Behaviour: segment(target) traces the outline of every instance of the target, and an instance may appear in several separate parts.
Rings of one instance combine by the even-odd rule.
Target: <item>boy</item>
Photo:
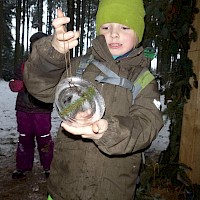
[[[57,138],[55,146],[54,156],[51,167],[51,172],[48,182],[49,199],[60,200],[133,200],[135,191],[136,181],[138,176],[141,160],[141,153],[152,141],[159,131],[163,124],[162,117],[158,107],[159,95],[157,88],[157,84],[148,70],[148,64],[147,59],[143,56],[143,47],[135,48],[141,42],[144,29],[144,9],[142,0],[129,0],[125,1],[115,0],[101,0],[99,6],[96,18],[97,38],[93,40],[92,47],[88,49],[87,55],[91,55],[99,62],[121,77],[128,80],[133,83],[139,77],[141,72],[145,70],[148,78],[143,77],[145,84],[132,102],[133,94],[130,90],[123,87],[105,82],[96,82],[95,78],[100,75],[105,77],[106,75],[98,68],[93,64],[89,64],[83,74],[83,78],[92,82],[101,93],[105,100],[106,110],[104,116],[98,121],[89,126],[79,127],[74,127],[62,122]],[[67,32],[63,25],[69,23],[69,18],[65,17],[62,12],[58,9],[58,18],[54,20],[53,24],[55,31],[54,38],[42,39],[35,44],[33,52],[26,64],[24,79],[27,87],[30,93],[41,101],[50,102],[54,101],[56,87],[59,81],[66,77],[66,71],[65,54],[70,49],[74,48],[78,43],[79,33],[70,31]],[[74,76],[80,64],[81,58],[75,58],[71,59],[72,73]],[[43,62],[43,67],[40,71],[39,62]],[[33,83],[37,82],[37,88]]]

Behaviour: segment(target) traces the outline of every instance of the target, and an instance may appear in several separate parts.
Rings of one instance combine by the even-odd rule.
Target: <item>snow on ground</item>
[[[17,93],[14,93],[10,91],[8,84],[9,83],[5,81],[0,79],[0,94],[1,92],[0,99],[0,155],[4,155],[8,156],[12,154],[15,150],[18,137],[18,135],[16,127],[15,104]],[[169,141],[169,134],[168,130],[169,126],[169,122],[167,122],[162,129],[150,147],[147,152],[160,152],[166,149],[168,145]],[[61,121],[57,114],[55,110],[54,110],[52,114],[52,129],[51,131],[54,138],[56,136],[57,130]],[[164,97],[161,97],[161,101],[163,101],[162,98]]]
[[[160,152],[166,150],[168,146],[169,142],[169,134],[170,136],[169,129],[170,121],[168,120],[166,120],[166,116],[163,117],[165,123],[163,127],[160,131],[157,137],[152,143],[151,148],[150,146],[149,151],[156,151]],[[164,96],[161,96],[161,97],[162,111],[167,107],[164,104]]]

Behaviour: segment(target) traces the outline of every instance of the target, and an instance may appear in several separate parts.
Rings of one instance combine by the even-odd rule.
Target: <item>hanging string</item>
[[[67,48],[68,50],[69,51],[64,54],[65,62],[66,67],[67,77],[72,76],[71,64],[70,55],[69,42],[67,42],[68,47]],[[64,32],[63,34],[63,38],[64,46],[64,50],[66,50],[65,42],[64,37]],[[67,56],[68,54],[68,58]]]

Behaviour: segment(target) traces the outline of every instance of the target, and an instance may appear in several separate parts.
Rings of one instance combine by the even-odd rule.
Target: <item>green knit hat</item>
[[[118,23],[127,26],[135,31],[139,39],[139,42],[141,42],[143,36],[145,24],[144,23],[145,10],[144,9],[143,0],[100,0],[100,1],[96,17],[96,26],[97,36],[99,33],[100,28],[103,24],[108,23]]]

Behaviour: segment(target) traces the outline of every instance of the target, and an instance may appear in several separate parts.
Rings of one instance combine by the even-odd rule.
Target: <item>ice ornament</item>
[[[98,120],[101,119],[105,111],[105,104],[104,99],[101,95],[99,91],[96,89],[92,83],[86,80],[79,77],[69,77],[61,81],[58,85],[56,90],[55,99],[55,106],[58,113],[61,119],[67,123],[73,126],[85,126],[89,125]]]

